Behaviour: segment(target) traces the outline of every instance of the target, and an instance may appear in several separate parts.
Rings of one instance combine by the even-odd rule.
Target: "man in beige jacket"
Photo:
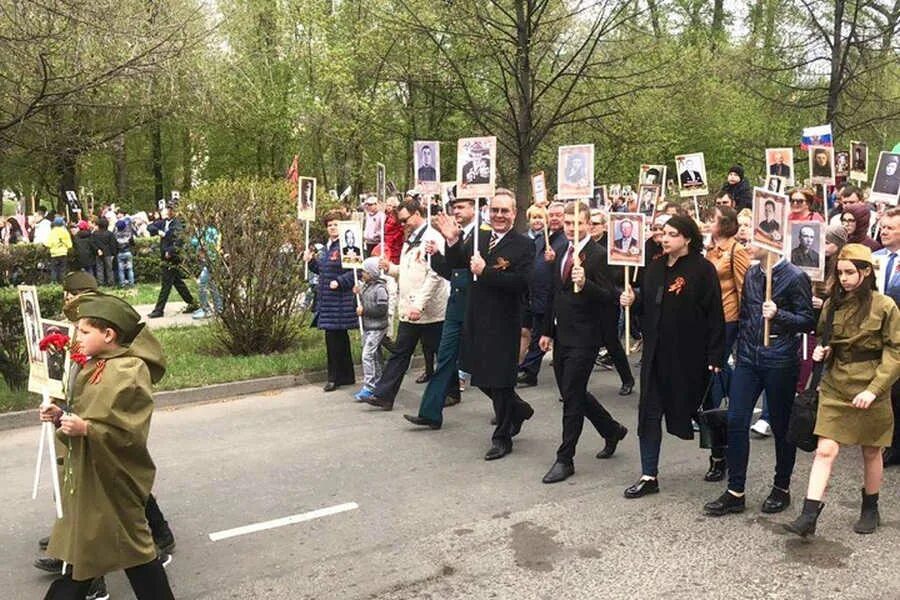
[[[413,352],[420,339],[423,348],[435,353],[439,344],[449,290],[448,282],[431,269],[424,249],[425,241],[434,240],[442,252],[444,242],[441,236],[429,228],[425,216],[425,208],[417,199],[407,199],[398,207],[397,217],[404,230],[406,239],[401,252],[399,264],[395,265],[382,258],[380,267],[399,281],[399,325],[395,347],[384,368],[383,373],[373,392],[366,402],[385,410],[391,410],[405,374],[409,368]]]

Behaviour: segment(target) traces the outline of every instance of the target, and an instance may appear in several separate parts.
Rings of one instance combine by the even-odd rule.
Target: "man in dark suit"
[[[428,145],[423,145],[420,151],[420,161],[417,173],[417,179],[420,181],[424,181],[429,182],[436,181],[436,170],[433,163],[433,152],[432,147]]]
[[[638,240],[633,236],[634,226],[630,220],[625,219],[625,220],[620,221],[619,226],[620,236],[614,240],[614,248],[624,254],[629,254],[632,248],[638,248]]]
[[[703,182],[703,178],[699,171],[697,171],[694,165],[693,159],[687,158],[685,161],[685,165],[684,169],[680,174],[680,179],[682,187],[689,188],[702,186]]]
[[[543,479],[543,483],[553,483],[565,480],[574,473],[573,460],[576,446],[583,427],[584,417],[588,418],[606,442],[606,447],[597,458],[608,458],[612,455],[618,442],[627,435],[627,429],[611,417],[594,396],[586,390],[597,354],[603,339],[602,306],[614,303],[619,292],[607,276],[605,252],[590,238],[589,225],[590,208],[586,205],[579,206],[579,240],[575,239],[575,204],[570,202],[565,211],[564,229],[569,242],[567,250],[557,258],[554,268],[554,290],[545,318],[540,344],[544,352],[555,346],[553,365],[558,388],[563,398],[562,443],[558,449],[556,461]]]
[[[791,170],[790,166],[784,163],[784,157],[782,152],[778,151],[773,154],[773,162],[769,168],[769,174],[775,176],[790,179],[791,177]]]
[[[486,460],[499,459],[512,451],[512,439],[520,430],[523,422],[532,416],[533,408],[516,394],[515,390],[523,306],[522,297],[527,288],[534,248],[529,238],[513,230],[516,213],[516,200],[512,191],[498,187],[490,205],[490,231],[477,232],[477,249],[464,247],[459,229],[452,223],[435,223],[447,242],[446,261],[451,268],[469,268],[474,278],[469,290],[462,340],[461,367],[472,375],[472,384],[492,399],[497,422],[492,438],[492,446],[485,456]]]
[[[404,415],[405,419],[416,425],[439,429],[442,424],[442,408],[460,403],[461,397],[457,378],[461,335],[464,323],[468,291],[472,281],[471,271],[467,268],[450,269],[444,255],[435,253],[435,243],[428,241],[425,248],[427,253],[431,254],[431,268],[442,277],[450,281],[450,294],[447,301],[444,321],[437,355],[435,371],[424,392],[417,415]],[[470,253],[473,245],[475,208],[473,199],[454,199],[452,203],[453,218],[443,214],[434,218],[435,224],[442,224],[449,229],[453,220],[460,230],[464,252]]]
[[[817,268],[819,265],[819,254],[812,248],[815,237],[815,232],[813,228],[809,226],[802,226],[799,231],[797,246],[792,249],[791,256],[791,263],[799,267]]]

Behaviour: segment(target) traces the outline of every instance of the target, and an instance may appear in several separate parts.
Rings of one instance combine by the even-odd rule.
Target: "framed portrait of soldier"
[[[858,181],[868,181],[868,147],[865,142],[851,141],[850,159],[850,169],[849,178]]]
[[[458,140],[457,155],[457,198],[464,198],[493,197],[496,179],[496,152],[497,148],[496,137],[463,138]]]
[[[812,281],[824,281],[825,263],[825,240],[826,226],[825,222],[809,221],[789,221],[790,230],[789,241],[790,247],[790,262],[808,274]]]
[[[316,193],[316,179],[311,177],[298,177],[297,219],[304,221],[315,221]]]
[[[590,198],[593,194],[594,172],[594,144],[585,144],[583,145],[562,146],[558,147],[558,158],[557,197],[561,200]]]
[[[667,165],[640,164],[638,179],[638,185],[648,184],[649,185],[653,185],[653,184],[662,186],[666,182]],[[663,189],[660,193],[664,194]]]
[[[455,200],[456,196],[456,181],[446,181],[441,183],[441,198],[446,210],[449,210],[449,208]]]
[[[362,268],[362,263],[364,258],[364,254],[362,248],[363,244],[362,227],[360,221],[355,220],[341,221],[337,221],[342,268],[349,269],[357,269]]]
[[[437,195],[441,194],[440,179],[440,146],[438,141],[415,141],[414,146],[414,157],[415,189],[422,194]]]
[[[379,201],[380,202],[384,202],[386,198],[386,169],[384,164],[380,163],[376,163],[376,195]]]
[[[660,199],[661,189],[661,185],[657,184],[640,184],[638,194],[638,212],[651,219],[655,212]]]
[[[900,153],[895,153],[884,151],[880,152],[870,194],[870,202],[884,202],[896,206],[900,197]]]
[[[607,192],[606,186],[594,186],[593,194],[590,200],[590,209],[600,209],[604,210],[608,209]]]
[[[752,244],[784,256],[787,239],[786,225],[788,212],[788,199],[785,195],[772,192],[762,188],[754,188],[753,201]]]
[[[77,193],[73,190],[66,190],[65,193],[66,204],[69,208],[71,212],[81,212],[83,211],[81,203],[77,196]],[[163,199],[162,203],[164,208],[165,203]]]
[[[691,154],[677,155],[675,159],[679,185],[679,193],[681,197],[699,196],[708,194],[708,186],[704,154],[702,153],[693,153]]]
[[[533,174],[531,177],[532,195],[533,203],[542,206],[546,206],[548,202],[545,175],[543,171]]]
[[[787,180],[781,177],[771,175],[767,177],[766,184],[766,189],[771,192],[778,193],[782,193],[788,187]]]
[[[608,239],[612,241],[608,246],[607,252],[608,264],[623,266],[643,266],[645,259],[644,255],[645,243],[645,215],[638,213],[610,213],[608,221]]]
[[[836,178],[846,178],[849,176],[850,164],[850,153],[846,151],[837,151],[835,154],[835,174]]]
[[[813,185],[834,185],[835,177],[834,148],[831,146],[809,146],[809,158],[810,180]]]
[[[29,369],[28,390],[37,393],[41,393],[47,382],[47,373],[46,354],[40,350],[40,342],[43,337],[41,326],[41,315],[36,286],[19,285],[17,289],[22,319]]]
[[[64,382],[68,380],[70,362],[68,349],[61,351],[48,351],[44,353],[47,371],[46,386],[49,395],[54,398],[65,399]],[[75,328],[73,323],[41,319],[42,338],[55,333],[67,336],[69,340],[74,340]],[[39,394],[42,390],[31,389]]]
[[[794,184],[794,174],[793,170],[794,158],[792,148],[769,148],[765,150],[766,156],[766,172],[767,178],[773,176],[781,178],[786,182],[786,186],[790,186]]]

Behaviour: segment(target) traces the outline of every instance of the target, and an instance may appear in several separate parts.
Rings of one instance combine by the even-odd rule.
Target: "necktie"
[[[893,273],[895,258],[896,260],[897,253],[891,253],[888,261],[887,266],[885,273],[884,286],[884,290],[885,294],[888,291]]]
[[[488,246],[488,253],[492,252],[498,243],[499,241],[499,237],[496,232],[492,232],[491,235]]]
[[[574,262],[574,245],[570,243],[563,266],[562,280],[564,282],[570,278],[570,277]]]

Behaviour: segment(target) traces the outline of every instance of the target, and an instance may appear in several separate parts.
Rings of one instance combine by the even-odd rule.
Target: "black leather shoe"
[[[330,392],[335,390],[339,387],[333,382],[327,382],[323,388],[324,392]]]
[[[650,494],[654,494],[659,492],[659,486],[657,478],[649,479],[644,479],[642,478],[634,484],[626,489],[624,493],[625,498],[632,499],[640,498]]]
[[[152,319],[155,318],[160,318],[164,316],[164,315],[163,311],[154,310],[147,315],[147,317]]]
[[[520,433],[522,425],[524,422],[532,417],[534,413],[534,409],[527,403],[525,403],[525,407],[517,420],[513,424],[510,431],[510,437],[514,437]]]
[[[198,304],[194,303],[184,306],[186,307],[181,310],[182,314],[191,314],[197,311],[200,307]]]
[[[495,415],[493,418],[492,416],[490,423],[491,425],[496,426],[497,424],[497,419]]]
[[[745,511],[745,496],[737,496],[726,490],[720,497],[713,501],[709,502],[704,505],[704,511],[707,516],[723,516],[730,513],[740,513]]]
[[[605,446],[595,457],[599,459],[607,459],[612,457],[617,448],[618,443],[628,435],[628,429],[620,424],[619,432],[614,436],[609,438],[605,438]]]
[[[368,404],[372,406],[380,408],[386,411],[391,411],[393,407],[393,403],[373,396],[369,396],[363,400]]]
[[[415,383],[420,384],[426,383],[431,379],[431,375],[426,372],[424,372],[418,376],[415,380]]]
[[[461,397],[456,397],[446,396],[444,403],[444,408],[449,407],[457,405],[461,403]]]
[[[442,424],[438,422],[425,418],[416,415],[412,415],[404,414],[404,418],[411,423],[417,425],[422,426],[426,426],[433,430],[438,430],[441,428]]]
[[[512,448],[511,445],[507,445],[497,442],[495,442],[485,455],[485,460],[488,461],[499,459],[512,452]]]
[[[710,457],[709,462],[709,469],[704,476],[704,481],[711,482],[718,482],[724,480],[727,470],[727,462],[725,457],[719,458]]]
[[[521,376],[517,382],[517,387],[523,388],[530,387],[535,387],[539,384],[536,378],[531,378],[527,377],[523,379]]]
[[[574,474],[574,465],[556,461],[554,464],[542,479],[542,483],[549,484],[563,481]]]
[[[630,382],[632,383],[627,383],[622,385],[618,393],[621,396],[625,396],[630,395],[633,391],[634,386],[634,382]]]
[[[790,493],[775,487],[773,487],[769,495],[762,504],[761,512],[771,514],[782,512],[790,506],[791,502]]]
[[[40,551],[46,551],[47,548],[49,544],[49,536],[43,538],[41,538],[38,543]]]
[[[60,575],[62,570],[63,561],[59,559],[47,557],[43,557],[35,560],[33,564],[34,567],[40,570]]]

